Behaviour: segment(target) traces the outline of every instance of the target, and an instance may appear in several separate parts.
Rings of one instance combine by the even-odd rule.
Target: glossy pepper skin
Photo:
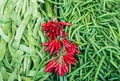
[[[43,50],[46,52],[47,51],[51,52],[50,53],[51,58],[53,55],[54,57],[54,59],[50,60],[47,64],[45,70],[45,72],[56,73],[60,76],[64,76],[67,72],[68,74],[69,69],[69,65],[75,65],[75,64],[77,61],[74,56],[77,54],[81,53],[80,52],[78,49],[78,47],[74,42],[70,42],[67,38],[67,35],[65,31],[64,32],[64,27],[67,26],[71,26],[71,24],[66,22],[60,22],[62,21],[57,22],[53,20],[48,21],[50,22],[45,23],[42,25],[43,29],[43,30],[46,34],[46,37],[50,38],[49,39],[49,41],[42,44],[42,46],[43,46],[47,47]]]
[[[46,46],[45,50],[43,51],[50,51],[50,55],[58,53],[58,52],[60,49],[61,45],[60,40],[52,40],[48,42],[42,44],[42,46]]]
[[[78,61],[74,58],[74,56],[66,54],[65,54],[62,56],[52,60],[49,62],[48,63],[45,69],[45,72],[51,72],[49,73],[56,72],[58,75],[63,76],[64,76],[65,73],[68,73],[68,66],[69,64],[76,65],[74,64]]]
[[[64,62],[65,60],[66,64],[73,64],[73,65],[78,61],[74,58],[75,57],[69,54],[68,56],[68,54],[63,56],[64,58]]]
[[[65,73],[68,73],[68,65],[69,61],[66,57],[66,62],[63,57],[61,58],[59,58],[52,60],[49,62],[48,63],[45,69],[45,72],[51,72],[49,73],[56,72],[58,75],[63,76],[64,76]],[[76,61],[76,60],[75,59],[75,61]]]
[[[70,23],[62,22],[56,22],[52,20],[48,21],[50,22],[45,23],[42,25],[43,29],[43,31],[47,33],[46,36],[46,37],[50,37],[50,41],[51,40],[58,38],[56,37],[60,35],[62,38],[62,36],[66,36],[65,32],[63,31],[63,27],[66,26],[71,26],[71,24]]]
[[[74,42],[70,43],[69,42],[67,39],[63,39],[62,41],[65,47],[67,55],[68,54],[75,55],[80,53],[80,50],[79,52],[78,47]]]

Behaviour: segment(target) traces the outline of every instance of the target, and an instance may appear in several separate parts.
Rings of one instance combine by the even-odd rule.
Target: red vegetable
[[[71,26],[71,24],[69,23],[58,21],[60,22],[56,22],[52,20],[48,21],[50,22],[45,23],[42,25],[43,29],[43,30],[46,34],[46,37],[49,37],[50,41],[48,42],[43,43],[42,46],[46,46],[45,51],[50,51],[50,55],[53,56],[54,54],[54,59],[49,62],[48,63],[45,69],[45,72],[49,72],[52,73],[56,72],[59,76],[64,76],[64,74],[68,73],[68,68],[69,70],[68,65],[70,64],[75,65],[75,64],[77,61],[74,56],[77,54],[81,53],[80,52],[78,49],[78,47],[74,42],[70,42],[70,41],[65,38],[67,38],[67,34],[63,31],[63,26]]]

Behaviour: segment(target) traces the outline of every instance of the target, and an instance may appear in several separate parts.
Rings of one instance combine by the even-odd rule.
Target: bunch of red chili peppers
[[[50,56],[55,58],[53,59],[49,62],[48,63],[45,69],[45,72],[49,72],[51,73],[56,72],[59,74],[57,75],[64,76],[65,73],[68,73],[69,65],[72,65],[70,64],[74,65],[77,61],[74,57],[75,55],[80,53],[79,49],[78,51],[78,47],[74,42],[70,42],[67,38],[67,35],[64,30],[63,30],[65,26],[71,26],[71,24],[70,23],[62,22],[58,21],[60,22],[53,21],[55,20],[51,20],[48,22],[43,24],[43,31],[46,32],[46,37],[49,37],[50,39],[50,41],[48,42],[43,43],[42,46],[46,46],[45,51],[50,51]]]

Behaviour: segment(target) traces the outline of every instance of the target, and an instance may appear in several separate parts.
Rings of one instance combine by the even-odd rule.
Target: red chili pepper
[[[46,47],[44,51],[46,51],[50,50],[51,47],[47,47],[47,49]]]
[[[65,47],[70,48],[71,48],[71,45],[69,44],[67,39],[63,39],[62,41],[65,46]]]
[[[62,76],[63,76],[62,68],[62,64],[59,64],[58,67],[58,74]]]
[[[74,64],[76,63],[74,62],[78,62],[77,61],[72,55],[64,55],[64,59],[67,64],[69,63]]]
[[[55,62],[53,59],[52,61],[50,61],[45,69],[45,72],[49,72],[50,71],[54,68]]]
[[[63,71],[66,73],[68,73],[68,65],[66,63],[64,67],[63,66]]]
[[[50,41],[52,41],[53,40],[53,36],[51,32],[50,37]]]
[[[50,54],[51,56],[55,48],[55,45],[53,44],[50,51]]]
[[[58,28],[56,28],[56,32],[55,32],[58,37]]]
[[[53,60],[50,61],[47,65],[45,69],[46,72],[51,72],[49,73],[55,72],[59,74],[57,75],[64,76],[65,73],[68,73],[68,64],[74,64],[78,61],[73,57],[78,53],[80,53],[80,50],[79,52],[78,47],[74,42],[70,43],[69,40],[65,39],[63,39],[63,36],[64,37],[68,36],[67,35],[67,33],[63,31],[63,26],[71,26],[71,24],[69,23],[63,22],[59,21],[61,22],[56,22],[52,20],[49,21],[51,22],[48,22],[42,25],[43,27],[43,31],[47,33],[46,36],[47,37],[49,37],[50,41],[42,44],[42,46],[46,46],[45,51],[50,51],[50,55],[57,54],[59,54],[58,52],[64,49],[62,49],[63,45],[65,48],[65,55],[64,53],[60,55],[60,58],[59,55],[56,55],[59,57],[57,57]],[[64,40],[62,40],[61,41],[61,37],[62,39]],[[64,44],[61,44],[62,43]]]
[[[45,42],[47,43],[43,43],[42,46],[45,46],[49,45],[49,42]]]
[[[72,24],[64,22],[59,22],[61,21],[57,22],[61,25],[67,26],[71,26]]]
[[[56,40],[52,40],[49,45],[50,47],[54,42],[55,44]]]
[[[57,37],[55,33],[53,33],[53,38],[56,39]]]

